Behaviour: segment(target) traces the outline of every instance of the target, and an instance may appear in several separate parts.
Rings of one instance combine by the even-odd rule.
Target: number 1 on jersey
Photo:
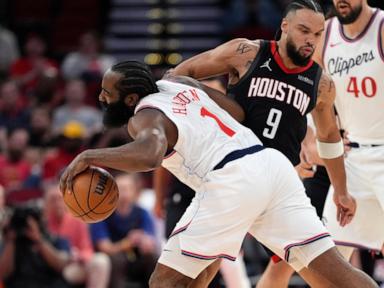
[[[277,109],[273,108],[272,108],[269,113],[266,123],[269,127],[264,128],[263,132],[263,136],[267,138],[272,139],[275,137],[277,130],[279,124],[281,119],[282,113],[283,112]]]
[[[223,123],[217,116],[213,114],[204,107],[202,107],[200,111],[200,115],[203,117],[209,117],[215,120],[218,125],[222,131],[230,137],[232,137],[235,133],[235,131],[234,131]]]

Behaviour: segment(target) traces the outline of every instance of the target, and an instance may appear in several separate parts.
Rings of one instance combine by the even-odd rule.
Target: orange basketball
[[[116,208],[119,196],[118,188],[112,175],[102,168],[96,167],[90,167],[75,177],[73,183],[73,193],[65,192],[63,198],[65,203],[72,215],[79,218],[88,223],[93,223],[101,221],[111,215]]]

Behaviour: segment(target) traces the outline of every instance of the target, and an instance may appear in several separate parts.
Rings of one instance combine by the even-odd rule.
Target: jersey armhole
[[[270,41],[268,41],[261,39],[260,40],[260,48],[257,54],[253,60],[251,65],[247,72],[242,76],[236,84],[232,85],[228,84],[230,85],[227,86],[228,90],[232,89],[238,86],[251,74],[258,63],[260,58],[261,58],[262,54],[264,54],[265,48],[269,42]]]
[[[384,22],[384,18],[382,19],[381,20],[379,24],[378,35],[378,49],[381,60],[384,61],[384,53],[382,41],[383,40],[382,37],[382,29]]]

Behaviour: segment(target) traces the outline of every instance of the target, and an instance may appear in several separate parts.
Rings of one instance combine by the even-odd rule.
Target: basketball
[[[111,215],[116,208],[119,196],[118,188],[112,175],[104,169],[97,167],[90,167],[75,177],[73,181],[73,192],[71,193],[65,192],[63,198],[65,203],[72,215],[88,223],[93,223],[101,221]]]

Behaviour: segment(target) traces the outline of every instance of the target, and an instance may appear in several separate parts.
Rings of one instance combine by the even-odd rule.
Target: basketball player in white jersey
[[[120,147],[88,150],[78,155],[67,168],[60,181],[61,191],[68,194],[71,189],[73,177],[91,165],[101,166],[132,172],[152,170],[162,165],[181,180],[196,191],[196,196],[175,228],[163,251],[150,281],[150,287],[204,287],[201,283],[206,284],[208,275],[203,271],[218,258],[235,260],[244,237],[248,232],[298,270],[308,267],[338,287],[378,287],[368,276],[354,268],[339,255],[333,243],[306,196],[301,182],[289,160],[277,150],[263,147],[253,132],[240,124],[210,98],[205,92],[214,93],[211,89],[202,87],[197,81],[178,77],[155,82],[148,66],[134,60],[115,64],[103,77],[100,101],[106,105],[104,124],[117,127],[129,123],[127,128],[134,141]],[[240,121],[243,116],[241,109],[233,102],[226,106]],[[349,217],[345,212],[340,217]],[[180,84],[186,81],[191,85]]]
[[[368,5],[366,0],[333,0],[337,16],[332,18],[327,21],[322,43],[318,48],[315,55],[315,59],[331,75],[336,87],[336,96],[335,105],[342,129],[348,132],[351,148],[345,160],[348,190],[355,198],[357,202],[357,211],[354,219],[347,227],[340,227],[333,219],[335,212],[331,204],[332,193],[328,194],[323,214],[325,222],[337,244],[346,248],[341,249],[344,256],[349,259],[355,247],[383,251],[384,237],[384,96],[384,48],[384,12]]]

